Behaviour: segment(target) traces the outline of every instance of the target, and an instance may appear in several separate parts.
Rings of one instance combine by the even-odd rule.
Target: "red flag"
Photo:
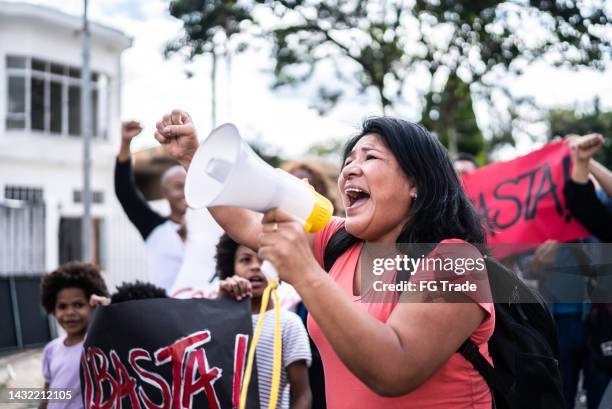
[[[462,176],[466,192],[486,220],[488,228],[487,239],[495,255],[500,258],[531,249],[548,239],[553,239],[563,242],[571,241],[590,236],[587,230],[572,217],[566,207],[563,192],[564,182],[570,177],[571,167],[571,158],[569,149],[564,142],[558,141],[547,145],[540,149],[511,161],[495,163],[482,168],[471,174]]]

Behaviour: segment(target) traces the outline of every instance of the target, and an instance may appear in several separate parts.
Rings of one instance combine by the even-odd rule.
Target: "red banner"
[[[566,144],[559,140],[529,154],[510,161],[491,164],[463,177],[464,186],[467,193],[487,222],[488,232],[488,241],[495,255],[500,258],[516,253],[528,250],[548,239],[554,239],[560,242],[566,242],[590,236],[587,230],[572,218],[566,207],[563,192],[564,181],[570,178],[571,164],[570,151]]]

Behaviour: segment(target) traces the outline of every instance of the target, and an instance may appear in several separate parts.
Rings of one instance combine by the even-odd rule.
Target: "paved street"
[[[27,350],[5,355],[0,355],[0,395],[2,395],[2,391],[8,388],[36,388],[44,386],[44,381],[41,370],[42,351],[42,347]],[[14,403],[6,403],[0,402],[0,409],[18,409],[35,408],[36,404]]]

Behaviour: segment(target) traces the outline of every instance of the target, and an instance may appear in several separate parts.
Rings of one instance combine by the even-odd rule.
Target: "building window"
[[[92,191],[91,194],[91,198],[92,198],[91,202],[94,204],[103,204],[104,202],[104,192],[102,191]],[[82,203],[83,199],[83,195],[82,190],[74,190],[73,193],[73,199],[74,203]]]
[[[82,219],[73,217],[61,217],[59,228],[59,263],[61,264],[73,260],[81,260],[83,257]],[[92,222],[91,253],[92,257],[92,263],[98,265],[103,271],[107,266],[106,248],[106,231],[105,220],[93,217]]]
[[[39,188],[35,188],[20,186],[6,185],[4,195],[6,199],[25,201],[31,203],[42,203],[44,200],[43,193],[43,189]]]
[[[79,68],[30,57],[9,55],[6,57],[7,77],[7,103],[6,128],[74,136],[79,136],[81,132],[81,114],[80,110],[81,86],[81,72]],[[106,119],[108,115],[108,77],[98,72],[92,72],[92,125],[94,138],[107,139]]]

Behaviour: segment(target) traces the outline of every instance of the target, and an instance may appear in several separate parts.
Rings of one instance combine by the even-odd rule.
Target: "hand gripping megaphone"
[[[199,208],[225,205],[241,207],[259,212],[264,212],[274,208],[279,208],[300,220],[307,232],[317,232],[327,224],[333,213],[333,206],[330,201],[301,180],[282,170],[273,168],[256,155],[246,142],[242,140],[236,127],[228,123],[218,127],[203,141],[194,156],[190,165],[185,184],[185,198],[191,208]],[[266,261],[261,266],[262,272],[270,279],[278,280],[278,275],[272,264]]]
[[[199,208],[225,205],[236,206],[260,212],[264,212],[277,207],[294,216],[302,222],[307,232],[315,232],[320,230],[327,224],[333,213],[333,207],[330,201],[299,179],[279,169],[274,169],[257,156],[241,138],[237,129],[233,124],[224,124],[217,128],[204,140],[195,154],[190,165],[185,184],[185,198],[190,207]],[[282,353],[280,315],[280,305],[276,288],[278,284],[278,274],[270,262],[264,261],[260,268],[269,280],[262,297],[259,318],[255,328],[249,351],[240,398],[239,408],[244,409],[253,366],[255,350],[263,324],[263,320],[271,294],[275,297],[275,326],[272,383],[268,409],[275,409],[279,390]]]

